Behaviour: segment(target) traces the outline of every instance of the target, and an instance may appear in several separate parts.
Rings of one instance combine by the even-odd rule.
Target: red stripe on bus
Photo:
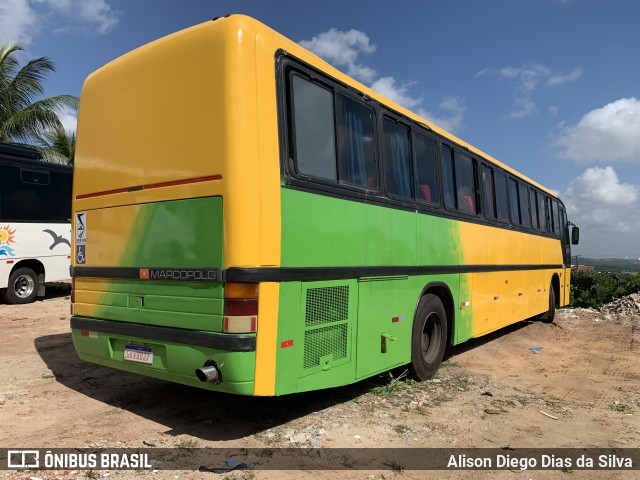
[[[172,181],[149,184],[145,185],[126,188],[122,188],[98,192],[86,194],[77,195],[75,199],[81,199],[122,193],[126,193],[130,191],[135,191],[181,185],[221,180],[223,176],[219,175],[213,175],[211,176],[199,177],[195,178]]]

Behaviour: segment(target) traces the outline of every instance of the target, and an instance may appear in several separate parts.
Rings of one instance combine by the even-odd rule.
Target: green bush
[[[640,291],[640,275],[633,275],[608,272],[584,271],[572,271],[571,276],[570,304],[575,307],[592,308],[597,308],[618,298]]]

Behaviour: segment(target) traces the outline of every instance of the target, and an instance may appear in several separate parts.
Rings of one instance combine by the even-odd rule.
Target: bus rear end
[[[245,98],[255,96],[255,76],[249,73],[255,66],[254,46],[238,46],[238,30],[247,29],[242,17],[203,24],[149,44],[103,67],[86,80],[81,96],[73,198],[73,284],[71,329],[76,350],[82,359],[106,366],[202,388],[248,395],[255,394],[256,358],[259,283],[224,283],[224,268],[241,261],[250,266],[260,266],[265,260],[260,249],[252,247],[265,221],[254,208],[265,173],[245,162],[258,162],[259,155],[251,155],[254,135],[245,135],[257,122],[252,105],[244,109]],[[273,184],[277,191],[278,171],[274,161]],[[238,245],[235,250],[225,248],[225,244]]]

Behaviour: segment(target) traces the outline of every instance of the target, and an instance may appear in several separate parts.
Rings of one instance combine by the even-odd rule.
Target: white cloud
[[[2,0],[0,3],[0,44],[5,44],[11,42],[18,42],[26,46],[30,43],[32,37],[32,33],[37,23],[37,13],[32,9],[27,0]]]
[[[414,97],[409,94],[409,88],[412,84],[408,84],[398,85],[394,77],[383,77],[376,80],[371,84],[371,88],[408,109],[412,109],[419,105],[423,101],[423,97]]]
[[[0,42],[18,41],[25,46],[29,45],[34,37],[41,33],[43,29],[58,33],[67,33],[71,31],[78,31],[100,35],[110,32],[117,24],[119,20],[119,13],[113,10],[106,0],[0,0]]]
[[[422,116],[448,131],[458,131],[462,126],[465,109],[463,100],[459,97],[447,97],[440,103],[439,108],[441,114],[437,114],[425,111],[421,109],[417,112]]]
[[[622,233],[640,230],[640,225],[638,221],[638,201],[640,197],[640,190],[638,186],[620,182],[617,173],[610,165],[604,168],[596,167],[588,168],[578,177],[570,183],[563,197],[569,215],[573,222],[589,230],[597,231],[602,230],[602,235],[618,232]]]
[[[77,128],[77,111],[69,109],[64,109],[58,116],[65,130],[68,131],[75,132]]]
[[[315,36],[310,40],[303,40],[298,43],[337,67],[346,69],[346,73],[368,85],[374,90],[406,108],[414,111],[448,130],[454,130],[461,127],[465,109],[460,98],[456,97],[448,97],[440,104],[439,108],[443,115],[432,114],[420,107],[424,100],[423,95],[415,96],[409,91],[417,82],[400,82],[391,76],[380,76],[376,70],[363,63],[360,59],[361,55],[374,53],[377,47],[364,32],[357,30],[342,31],[332,28]]]
[[[332,28],[327,31],[321,33],[309,40],[303,40],[298,42],[304,47],[312,51],[333,65],[340,67],[346,67],[348,74],[364,82],[371,82],[376,78],[377,74],[374,70],[364,65],[357,63],[358,58],[362,53],[369,54],[374,52],[377,47],[371,43],[369,37],[363,32],[353,29],[345,32]]]
[[[583,75],[583,70],[579,67],[574,69],[567,73],[560,71],[555,71],[551,68],[545,65],[538,63],[528,63],[518,67],[506,66],[499,69],[485,68],[477,72],[475,76],[477,78],[488,76],[496,76],[508,80],[514,84],[514,98],[517,108],[510,113],[510,118],[525,118],[533,115],[539,112],[533,97],[534,92],[541,86],[550,87],[555,87],[578,80]]]
[[[511,112],[509,117],[518,119],[528,117],[538,112],[537,106],[536,105],[532,98],[528,96],[518,97],[514,99],[515,104],[520,108]]]
[[[580,251],[596,256],[619,256],[638,251],[637,244],[637,237],[640,232],[640,188],[636,185],[621,183],[615,170],[608,166],[604,168],[596,167],[589,168],[571,182],[562,197],[570,220],[581,228]]]
[[[608,104],[601,108],[593,110],[584,115],[575,126],[569,127],[561,125],[555,143],[560,150],[558,157],[584,162],[605,162],[620,161],[632,163],[640,163],[640,100],[633,98],[623,98]]]
[[[567,74],[563,74],[559,73],[554,74],[548,79],[547,84],[549,86],[554,86],[561,85],[565,83],[569,83],[574,81],[578,79],[582,76],[583,72],[582,68],[576,68]]]

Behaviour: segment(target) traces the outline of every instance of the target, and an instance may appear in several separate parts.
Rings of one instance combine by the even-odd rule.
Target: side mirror
[[[571,242],[573,245],[577,245],[579,242],[579,227],[575,226],[572,227],[571,236]]]

